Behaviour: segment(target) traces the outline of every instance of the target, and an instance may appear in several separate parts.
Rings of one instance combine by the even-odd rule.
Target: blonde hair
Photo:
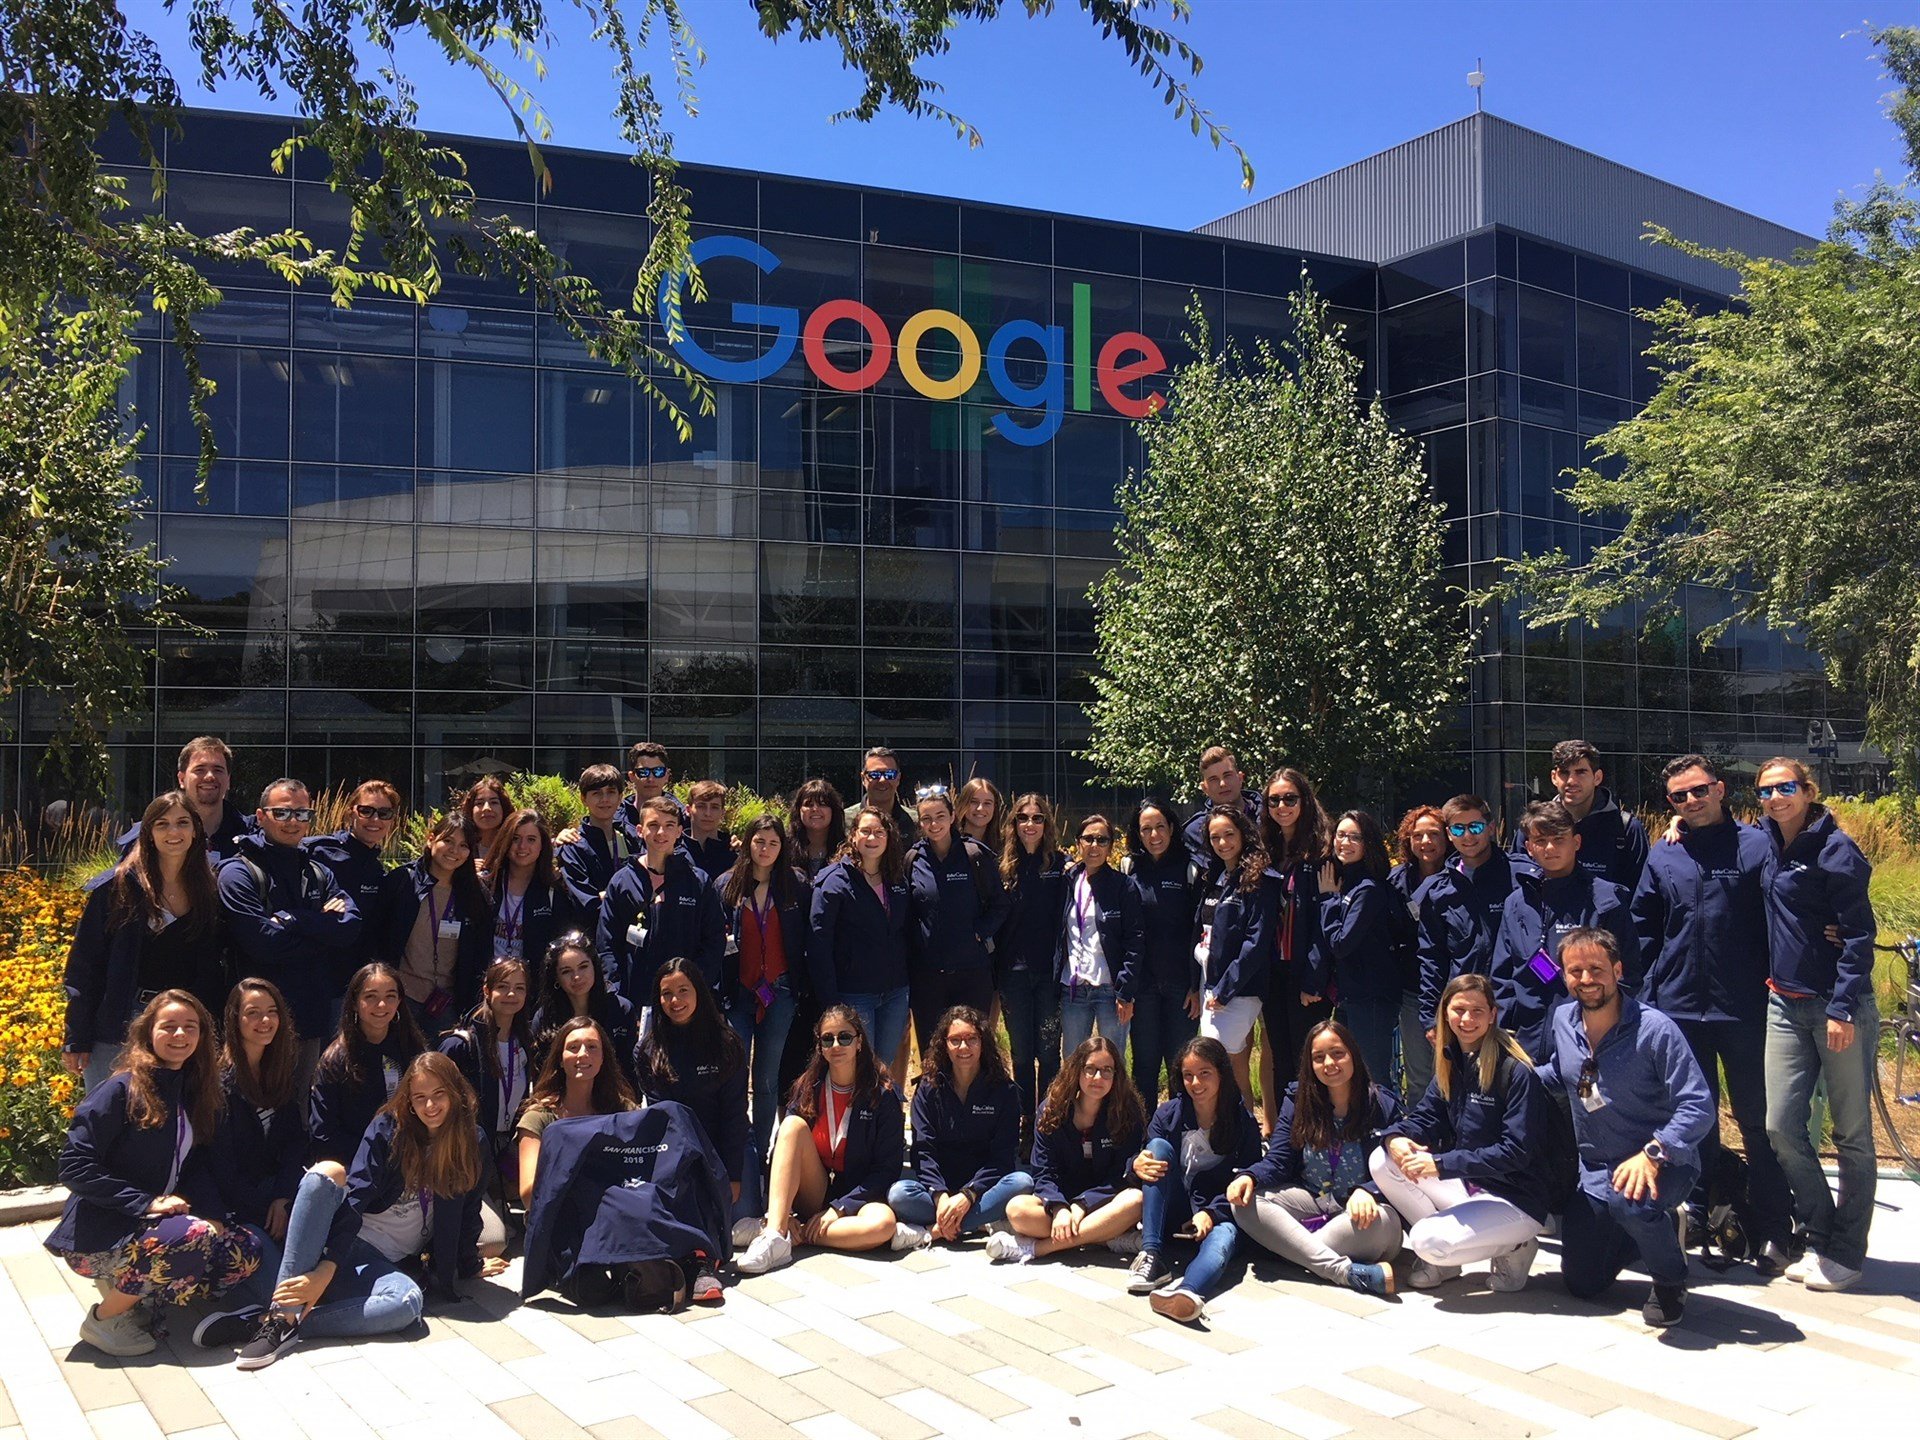
[[[1451,979],[1443,990],[1437,1007],[1434,1036],[1435,1056],[1435,1078],[1444,1097],[1452,1099],[1453,1066],[1449,1048],[1453,1033],[1446,1019],[1447,1006],[1455,996],[1470,991],[1483,997],[1492,1015],[1497,1017],[1498,1009],[1491,982],[1486,975],[1465,972]],[[1532,1058],[1495,1019],[1479,1047],[1477,1059],[1477,1088],[1483,1093],[1492,1092],[1502,1052],[1523,1064],[1532,1065]]]

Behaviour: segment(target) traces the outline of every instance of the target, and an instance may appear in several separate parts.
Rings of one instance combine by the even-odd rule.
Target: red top
[[[755,991],[763,981],[769,985],[776,984],[788,969],[778,907],[770,904],[763,917],[748,900],[740,906],[741,918],[737,927],[739,981],[749,991]]]
[[[813,1137],[824,1168],[833,1174],[839,1174],[845,1167],[848,1122],[852,1106],[852,1093],[839,1091],[829,1082],[821,1084],[819,1112],[812,1128]]]

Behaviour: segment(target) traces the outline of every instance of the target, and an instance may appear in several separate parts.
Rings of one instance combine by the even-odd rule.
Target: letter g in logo
[[[798,342],[799,316],[796,309],[735,302],[731,310],[732,319],[743,326],[764,325],[774,327],[773,342],[761,356],[750,360],[728,360],[708,354],[682,325],[671,345],[696,370],[722,383],[753,383],[767,379],[788,363]],[[706,236],[692,244],[689,255],[695,265],[704,266],[712,259],[738,259],[752,264],[764,274],[771,274],[781,264],[777,256],[756,242],[741,236]],[[686,278],[683,271],[662,278],[658,299],[662,316],[677,316]]]

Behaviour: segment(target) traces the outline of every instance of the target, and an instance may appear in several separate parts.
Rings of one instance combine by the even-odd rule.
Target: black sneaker
[[[299,1322],[286,1312],[271,1311],[259,1316],[253,1338],[243,1345],[236,1360],[236,1368],[243,1370],[257,1370],[269,1366],[298,1343]]]
[[[1663,1327],[1677,1323],[1682,1319],[1685,1302],[1685,1287],[1678,1285],[1666,1285],[1655,1283],[1643,1307],[1643,1320],[1648,1326]]]
[[[248,1305],[233,1310],[211,1312],[201,1319],[193,1333],[193,1344],[203,1348],[230,1348],[244,1344],[259,1331],[263,1307]]]
[[[1143,1248],[1134,1258],[1129,1268],[1130,1278],[1127,1289],[1130,1295],[1147,1295],[1160,1288],[1172,1279],[1172,1273],[1162,1260],[1158,1251]]]

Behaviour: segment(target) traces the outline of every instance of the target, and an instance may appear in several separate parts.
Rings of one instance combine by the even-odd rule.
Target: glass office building
[[[1448,506],[1450,577],[1479,582],[1483,563],[1526,547],[1595,542],[1553,492],[1584,441],[1646,400],[1645,329],[1628,311],[1672,292],[1711,305],[1725,296],[1492,222],[1385,259],[1342,246],[1160,230],[752,173],[688,168],[710,300],[687,308],[685,356],[714,378],[714,407],[684,440],[642,387],[601,365],[511,287],[453,274],[431,307],[368,299],[346,310],[248,271],[217,275],[227,299],[204,318],[220,458],[202,505],[180,365],[156,327],[128,379],[150,509],[142,518],[183,591],[179,613],[211,634],[153,633],[150,709],[114,737],[115,802],[152,793],[188,736],[219,733],[239,751],[242,787],[287,772],[320,786],[385,775],[428,804],[483,770],[575,771],[645,736],[668,746],[677,772],[783,790],[814,773],[850,786],[864,744],[891,743],[912,777],[978,771],[1004,786],[1082,796],[1093,621],[1085,591],[1110,563],[1115,486],[1143,455],[1130,415],[1183,357],[1187,306],[1196,296],[1217,336],[1279,340],[1302,268],[1330,299],[1400,423],[1426,436],[1434,484]],[[1564,639],[1524,633],[1509,615],[1479,635],[1485,657],[1443,739],[1439,785],[1515,791],[1554,738],[1582,732],[1638,770],[1689,744],[1740,755],[1803,744],[1809,721],[1858,730],[1856,711],[1826,694],[1815,659],[1773,633],[1740,629],[1704,656],[1688,637],[1726,598],[1702,593],[1662,643],[1637,639],[1631,620]],[[460,141],[480,193],[541,231],[574,269],[625,295],[647,241],[642,173],[616,157],[556,152],[552,190],[538,195],[522,149]],[[326,244],[343,229],[341,206],[306,167],[276,178],[266,164],[284,122],[198,114],[169,148],[165,213],[199,231],[299,227]],[[47,795],[34,774],[54,712],[48,699],[26,699],[1,774],[27,807]]]

